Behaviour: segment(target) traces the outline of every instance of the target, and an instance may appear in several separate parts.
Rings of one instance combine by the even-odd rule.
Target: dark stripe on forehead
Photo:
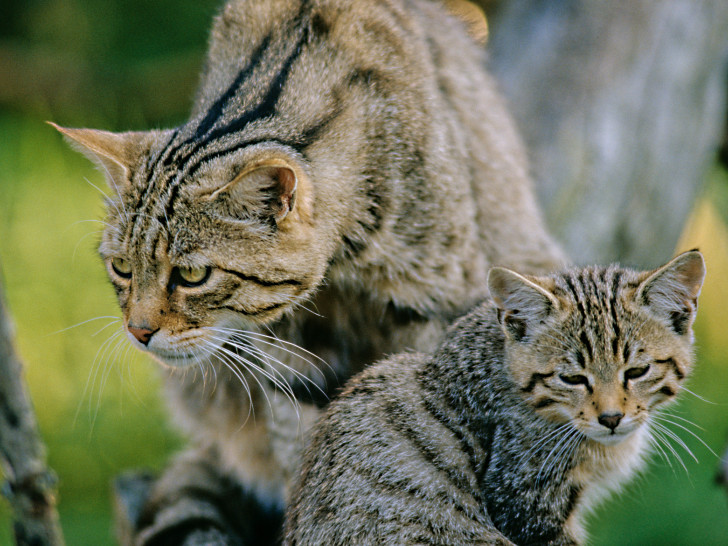
[[[594,359],[594,355],[593,348],[589,339],[585,331],[582,330],[580,334],[580,343],[584,346],[591,361],[595,360]]]
[[[565,282],[573,294],[574,300],[582,316],[583,321],[587,321],[588,317],[583,301],[584,299],[577,288],[576,284],[571,277],[564,277]]]
[[[612,326],[616,337],[620,337],[621,332],[619,324],[619,319],[617,315],[618,298],[620,283],[622,275],[621,271],[615,271],[612,278],[610,298],[609,302],[612,320]],[[615,357],[617,353],[615,349]]]

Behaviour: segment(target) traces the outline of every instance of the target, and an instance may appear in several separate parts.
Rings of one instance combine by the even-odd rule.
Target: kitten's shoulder
[[[370,366],[347,382],[345,387],[333,405],[349,399],[359,399],[363,397],[386,396],[397,392],[401,389],[411,389],[417,374],[429,360],[430,356],[423,353],[411,352],[404,352],[389,357]]]

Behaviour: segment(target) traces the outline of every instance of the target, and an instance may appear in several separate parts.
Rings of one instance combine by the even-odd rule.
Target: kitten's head
[[[276,320],[309,295],[321,283],[332,251],[313,219],[313,190],[304,160],[291,148],[270,141],[236,147],[224,142],[226,148],[215,153],[207,149],[195,149],[196,141],[185,130],[115,133],[85,129],[57,128],[105,171],[113,195],[108,200],[106,225],[99,250],[119,300],[128,336],[134,344],[170,366],[185,366],[204,359],[221,347],[233,328],[249,328]]]
[[[489,286],[506,339],[506,358],[513,377],[526,401],[542,416],[558,423],[570,422],[586,436],[604,444],[618,443],[645,424],[654,409],[674,399],[692,367],[692,326],[697,308],[697,300],[705,274],[704,259],[698,251],[688,251],[654,271],[638,272],[614,266],[579,268],[544,277],[523,276],[504,268],[493,268],[489,276]]]

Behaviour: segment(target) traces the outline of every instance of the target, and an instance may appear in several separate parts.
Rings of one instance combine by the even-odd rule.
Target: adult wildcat
[[[171,466],[156,485],[140,522],[138,541],[181,542],[191,519],[250,541],[274,532],[305,431],[333,392],[345,379],[382,355],[407,348],[431,350],[449,320],[485,294],[487,267],[495,263],[532,271],[551,269],[562,262],[562,255],[546,231],[532,193],[524,153],[507,112],[484,68],[483,52],[437,2],[411,0],[239,0],[228,3],[214,24],[207,62],[190,120],[174,130],[120,133],[58,128],[105,170],[113,191],[100,250],[122,309],[125,327],[133,343],[163,363],[170,408],[193,446]],[[262,509],[246,508],[230,514],[230,494]],[[319,367],[309,352],[327,361]]]
[[[372,366],[351,380],[314,429],[288,509],[285,540],[286,545],[409,544],[581,544],[585,537],[580,516],[599,499],[615,489],[639,468],[652,438],[650,431],[656,412],[676,397],[693,364],[691,329],[706,268],[700,252],[690,250],[655,271],[638,272],[616,266],[575,268],[546,276],[523,276],[503,268],[493,268],[488,279],[492,299],[456,322],[432,356],[407,352]]]

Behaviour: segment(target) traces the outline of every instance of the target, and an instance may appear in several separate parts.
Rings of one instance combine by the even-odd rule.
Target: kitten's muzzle
[[[614,432],[624,416],[624,414],[620,412],[606,412],[601,414],[598,418],[598,422],[602,425],[608,428]]]

